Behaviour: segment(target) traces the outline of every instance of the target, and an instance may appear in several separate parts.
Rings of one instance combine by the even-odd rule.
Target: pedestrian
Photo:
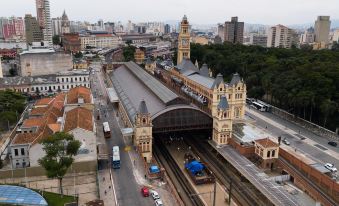
[[[107,192],[105,189],[105,194],[106,196]]]
[[[105,177],[103,177],[103,181],[105,181]]]
[[[135,159],[134,161],[133,159],[134,167],[136,164]]]
[[[109,189],[111,189],[111,186],[109,186]]]
[[[146,180],[147,177],[146,174],[144,175]]]

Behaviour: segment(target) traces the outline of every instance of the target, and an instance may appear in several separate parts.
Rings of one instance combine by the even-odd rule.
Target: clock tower
[[[178,48],[177,61],[177,65],[178,65],[182,62],[183,58],[185,58],[189,59],[190,57],[190,36],[189,27],[189,23],[185,14],[182,20],[180,27],[180,31],[178,39]]]

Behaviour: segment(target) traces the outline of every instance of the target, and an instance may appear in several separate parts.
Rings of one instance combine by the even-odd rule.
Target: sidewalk
[[[112,182],[110,174],[109,169],[105,169],[103,170],[99,170],[98,173],[98,179],[99,191],[99,195],[100,199],[104,201],[104,205],[111,206],[117,206],[115,196],[115,191],[113,185],[112,187]]]

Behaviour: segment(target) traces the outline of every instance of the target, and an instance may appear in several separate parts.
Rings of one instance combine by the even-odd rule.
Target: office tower
[[[324,43],[328,43],[329,41],[329,34],[331,22],[330,20],[330,16],[318,16],[317,20],[315,22],[315,27],[314,25],[315,33],[315,42],[319,43],[323,42]]]
[[[26,14],[25,17],[25,26],[26,40],[27,44],[32,44],[32,42],[38,42],[43,41],[43,34],[35,17],[31,17],[33,16],[29,14]]]
[[[98,23],[99,30],[104,30],[104,23],[102,19],[100,19],[99,18]]]
[[[168,34],[172,31],[170,31],[171,29],[169,24],[166,24],[164,27],[164,33],[166,34]]]
[[[272,47],[287,48],[291,48],[295,40],[295,32],[291,29],[285,26],[279,24],[279,25],[274,26],[269,29],[267,41],[267,47]]]
[[[58,35],[59,35],[63,32],[61,32],[62,19],[58,17],[59,18],[52,18],[52,34],[53,36]]]
[[[230,42],[233,43],[243,43],[244,24],[244,22],[238,22],[238,17],[232,17],[230,21],[225,22],[224,29],[224,41]]]
[[[51,46],[52,44],[52,31],[51,26],[50,11],[50,7],[49,0],[36,0],[37,15],[37,19],[40,27],[43,33],[43,37],[44,41],[48,41]]]
[[[218,24],[217,32],[219,37],[220,37],[222,42],[224,41],[224,37],[225,29],[224,24]]]

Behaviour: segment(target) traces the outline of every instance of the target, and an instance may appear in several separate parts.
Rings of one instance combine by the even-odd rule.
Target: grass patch
[[[76,199],[72,196],[63,195],[63,197],[59,194],[48,192],[43,192],[43,196],[46,200],[49,206],[64,206],[64,204],[74,202],[76,202]]]

